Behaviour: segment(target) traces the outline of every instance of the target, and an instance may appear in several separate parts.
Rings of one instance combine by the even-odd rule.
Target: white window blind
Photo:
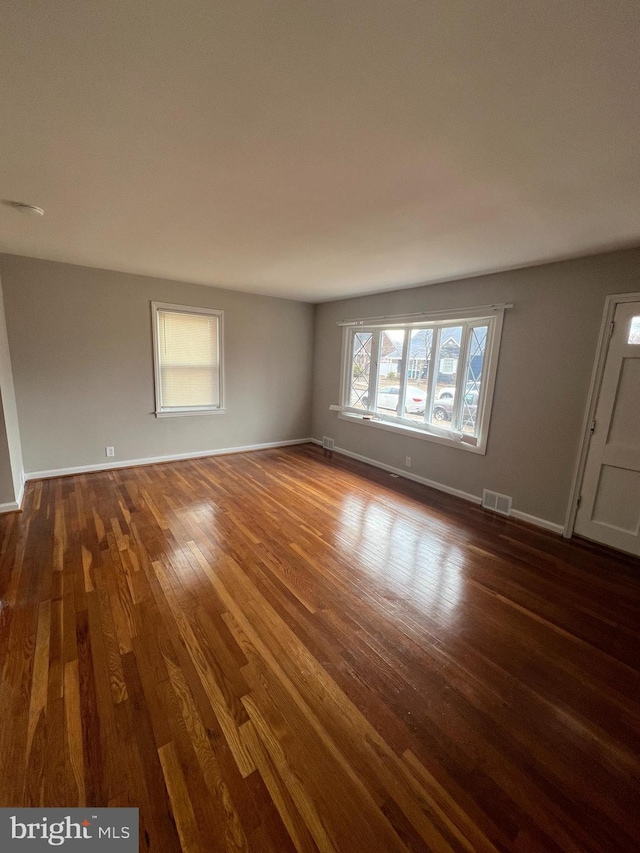
[[[208,309],[192,309],[154,303],[154,328],[156,387],[156,414],[183,414],[218,411],[222,408],[221,329],[221,312]]]

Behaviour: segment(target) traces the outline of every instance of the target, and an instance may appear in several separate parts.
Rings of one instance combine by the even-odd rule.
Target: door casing
[[[580,444],[574,472],[563,533],[564,538],[570,538],[573,534],[580,495],[584,476],[591,433],[591,425],[594,419],[602,382],[610,337],[616,309],[619,304],[640,301],[640,292],[615,294],[606,297],[595,360],[593,368],[585,413],[582,427]]]

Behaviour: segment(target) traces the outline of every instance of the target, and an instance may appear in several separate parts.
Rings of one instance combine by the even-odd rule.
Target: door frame
[[[573,534],[578,507],[578,502],[582,488],[591,434],[591,426],[594,420],[604,372],[609,342],[612,332],[615,313],[619,304],[640,301],[640,292],[607,295],[605,299],[605,304],[596,353],[582,427],[578,454],[573,475],[563,534],[564,538],[570,538]]]

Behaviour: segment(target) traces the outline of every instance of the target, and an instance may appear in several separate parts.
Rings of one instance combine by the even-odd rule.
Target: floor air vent
[[[487,490],[483,490],[482,507],[506,516],[510,515],[510,512],[512,501],[511,497]]]
[[[334,448],[334,441],[333,439],[326,436],[323,436],[322,445],[324,449],[329,450],[333,450]]]

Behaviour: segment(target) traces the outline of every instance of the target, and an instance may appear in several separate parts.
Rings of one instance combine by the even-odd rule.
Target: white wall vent
[[[324,449],[329,450],[334,450],[334,441],[331,437],[323,436],[322,445]]]
[[[512,503],[512,497],[504,495],[484,489],[483,492],[482,507],[509,517]]]

